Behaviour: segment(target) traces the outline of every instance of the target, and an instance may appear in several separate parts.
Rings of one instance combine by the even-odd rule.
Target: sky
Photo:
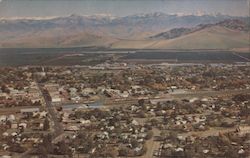
[[[67,16],[72,14],[83,15],[91,15],[106,14],[116,16],[126,16],[135,14],[146,13],[161,12],[169,14],[217,14],[217,13],[234,16],[249,16],[249,0],[0,0],[0,18],[27,17],[40,17],[63,16]]]

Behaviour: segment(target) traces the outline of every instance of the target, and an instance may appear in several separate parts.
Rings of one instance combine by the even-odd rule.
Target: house
[[[14,122],[11,123],[11,128],[13,129],[17,129],[18,127],[18,123],[14,121]]]
[[[7,118],[7,116],[5,115],[1,115],[0,118],[0,124],[2,122],[6,122]]]
[[[8,94],[4,93],[1,92],[0,95],[0,100],[4,100],[8,98]]]
[[[15,120],[15,116],[12,114],[13,115],[9,115],[7,119],[7,120],[12,122],[13,121]]]
[[[68,126],[70,127],[67,126],[63,129],[66,131],[78,131],[79,129],[79,127],[75,126],[71,125],[73,126]]]
[[[62,101],[62,99],[58,96],[52,96],[51,99],[52,103],[57,103]]]
[[[25,122],[21,123],[17,126],[24,129],[28,128],[27,127],[27,123],[23,123]]]
[[[38,108],[24,108],[26,109],[22,109],[20,110],[21,114],[26,115],[32,115],[32,114],[40,111],[40,109]]]
[[[84,96],[95,95],[96,93],[95,89],[90,88],[86,88],[82,90],[82,95]]]

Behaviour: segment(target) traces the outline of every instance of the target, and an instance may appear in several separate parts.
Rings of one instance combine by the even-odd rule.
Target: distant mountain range
[[[73,15],[66,17],[61,17],[42,19],[0,19],[0,48],[11,47],[69,47],[90,46],[97,47],[120,48],[136,48],[140,49],[145,48],[170,49],[174,48],[179,49],[190,49],[200,48],[207,49],[213,48],[224,49],[241,48],[247,46],[249,29],[248,17],[232,17],[225,15],[215,15],[217,16],[207,15],[200,16],[192,15],[186,15],[182,16],[174,15],[170,15],[162,13],[154,13],[150,14],[140,14],[123,17],[103,16],[85,16]],[[184,41],[190,36],[194,36],[199,42],[203,41],[200,46],[197,44],[193,46],[188,44],[193,44]],[[211,46],[205,41],[213,38],[210,36],[216,36],[215,41],[219,44]],[[233,40],[230,42],[227,40]]]

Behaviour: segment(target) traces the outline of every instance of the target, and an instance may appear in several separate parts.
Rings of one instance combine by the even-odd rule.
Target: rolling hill
[[[228,29],[224,27],[218,26],[214,26],[212,27],[206,28],[180,37],[168,40],[160,40],[153,45],[150,46],[150,48],[155,49],[226,49],[243,48],[248,47],[249,43],[249,34],[246,32],[242,32]]]
[[[150,48],[159,49],[226,49],[245,48],[249,46],[250,42],[249,28],[249,24],[243,21],[235,19],[225,20],[215,24],[198,25],[197,27],[191,28],[178,28],[165,32],[150,37],[150,39],[159,40],[152,45],[151,44]]]

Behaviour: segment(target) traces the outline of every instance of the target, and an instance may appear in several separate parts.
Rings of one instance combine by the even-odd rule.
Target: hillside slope
[[[116,39],[111,37],[110,37],[91,34],[85,33],[80,33],[78,34],[74,34],[68,35],[70,34],[62,35],[58,35],[56,36],[47,34],[41,35],[19,37],[14,39],[3,41],[0,44],[1,47],[9,48],[13,47],[14,48],[43,48],[64,47],[108,47],[113,43],[119,40]]]
[[[158,49],[226,49],[243,48],[248,47],[249,43],[249,32],[244,32],[230,29],[220,26],[212,26],[214,27],[209,27],[196,32],[185,35],[177,38],[166,40],[160,40],[154,44],[147,48]]]

